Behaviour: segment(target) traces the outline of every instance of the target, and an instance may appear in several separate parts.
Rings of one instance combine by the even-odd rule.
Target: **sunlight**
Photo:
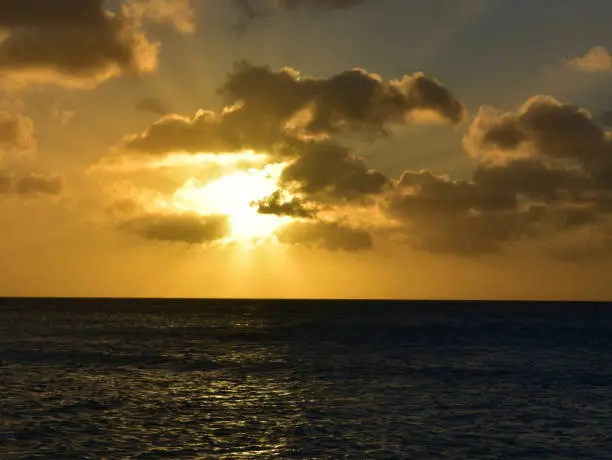
[[[236,172],[204,185],[200,185],[194,180],[190,180],[181,188],[174,193],[172,203],[175,208],[185,211],[193,211],[204,215],[209,214],[223,214],[229,216],[232,232],[231,240],[237,242],[259,241],[269,239],[280,225],[291,219],[274,215],[263,215],[258,213],[256,206],[252,205],[253,201],[261,200],[270,195],[278,188],[278,180],[285,164],[271,164],[262,169],[251,169]]]

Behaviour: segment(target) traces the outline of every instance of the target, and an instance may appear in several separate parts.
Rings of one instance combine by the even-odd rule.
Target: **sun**
[[[253,202],[261,200],[269,196],[279,188],[279,177],[285,165],[281,164],[272,164],[260,169],[254,168],[236,172],[204,185],[199,185],[196,180],[188,180],[185,185],[175,192],[172,198],[172,206],[183,211],[196,212],[203,215],[214,214],[228,215],[231,227],[231,241],[260,241],[273,237],[275,230],[292,218],[260,214]]]

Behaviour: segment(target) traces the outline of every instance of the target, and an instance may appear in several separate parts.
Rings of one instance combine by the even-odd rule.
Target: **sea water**
[[[384,459],[612,459],[612,308],[607,304],[327,302],[118,300],[4,299],[0,303],[0,459],[154,459],[361,458]]]

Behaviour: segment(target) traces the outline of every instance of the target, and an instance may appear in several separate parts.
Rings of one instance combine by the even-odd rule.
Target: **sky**
[[[612,299],[612,180],[612,2],[599,0],[93,0],[0,0],[0,225],[0,296],[351,298],[418,299]]]

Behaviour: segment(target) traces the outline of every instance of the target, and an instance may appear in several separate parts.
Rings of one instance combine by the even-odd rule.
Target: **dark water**
[[[612,459],[612,306],[576,304],[468,304],[317,303],[129,301],[4,300],[0,304],[0,396],[0,459],[80,458],[232,458],[539,459]]]

